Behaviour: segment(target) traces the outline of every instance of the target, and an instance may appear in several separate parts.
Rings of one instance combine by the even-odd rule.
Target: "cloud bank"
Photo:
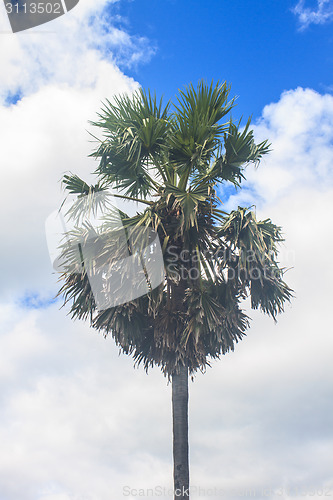
[[[332,411],[332,366],[329,360],[333,346],[330,328],[331,283],[333,278],[333,268],[330,251],[333,246],[331,227],[333,188],[333,96],[320,94],[310,89],[297,88],[283,93],[279,101],[266,106],[254,129],[258,141],[268,138],[273,149],[257,169],[249,167],[246,173],[245,189],[231,196],[225,204],[226,209],[255,204],[258,218],[271,217],[274,222],[282,226],[286,242],[281,247],[280,262],[287,268],[286,281],[296,290],[296,297],[276,325],[255,311],[250,313],[254,321],[247,339],[238,346],[235,352],[218,363],[192,389],[194,426],[193,435],[197,447],[195,451],[197,482],[208,487],[218,483],[226,498],[254,495],[258,498],[320,498],[324,493],[333,495],[333,477],[330,468],[332,457],[332,429],[329,416]],[[203,470],[201,464],[203,449],[209,458]],[[207,403],[206,411],[199,411],[204,399]]]
[[[0,87],[0,122],[2,159],[1,181],[6,187],[0,201],[3,218],[2,230],[4,236],[0,253],[4,263],[9,254],[12,260],[3,266],[0,295],[10,296],[20,290],[23,294],[35,292],[51,283],[48,271],[49,260],[45,251],[44,222],[47,216],[60,205],[61,193],[59,181],[66,171],[79,171],[87,178],[95,168],[94,161],[87,158],[94,146],[88,132],[88,121],[95,119],[104,99],[120,92],[132,92],[139,85],[124,74],[118,67],[120,60],[125,65],[139,61],[144,50],[144,59],[149,56],[148,41],[142,38],[134,37],[116,27],[110,22],[112,3],[99,1],[94,7],[83,1],[70,13],[48,24],[53,33],[43,32],[41,27],[35,31],[11,35],[2,34],[3,43],[0,53],[2,71]],[[3,14],[0,27],[4,27],[8,21]]]

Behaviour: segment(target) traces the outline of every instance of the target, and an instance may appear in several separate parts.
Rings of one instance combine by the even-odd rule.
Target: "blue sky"
[[[232,81],[232,92],[239,97],[238,113],[257,117],[266,103],[278,100],[282,91],[300,86],[313,88],[319,92],[326,92],[332,84],[333,56],[333,31],[330,22],[303,26],[294,10],[297,4],[297,0],[212,0],[205,2],[201,0],[167,0],[155,2],[148,0],[126,0],[112,6],[111,11],[123,17],[123,24],[130,33],[148,37],[156,51],[150,62],[125,71],[145,86],[149,86],[169,98],[175,94],[178,88],[191,81],[196,82],[200,78]],[[307,1],[302,10],[311,9],[315,12],[319,9],[316,1]],[[324,8],[329,11],[328,5]]]

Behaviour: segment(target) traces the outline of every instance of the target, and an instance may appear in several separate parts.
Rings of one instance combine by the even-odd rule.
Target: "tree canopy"
[[[235,344],[243,338],[249,326],[249,318],[244,311],[243,301],[249,296],[251,308],[261,310],[276,319],[293,293],[283,279],[284,270],[278,264],[278,244],[283,240],[280,228],[269,219],[257,220],[253,207],[237,207],[229,213],[225,212],[220,197],[222,184],[231,183],[239,188],[245,180],[245,169],[250,164],[257,166],[270,147],[267,141],[256,144],[249,119],[244,127],[232,119],[230,113],[236,101],[230,97],[230,86],[220,82],[208,84],[201,80],[196,88],[192,84],[180,91],[175,103],[165,104],[149,91],[141,89],[131,95],[120,95],[105,103],[94,125],[104,134],[93,154],[98,162],[96,184],[90,185],[76,175],[65,175],[63,181],[65,189],[75,196],[70,216],[78,218],[84,204],[93,209],[104,203],[104,219],[97,232],[88,224],[78,225],[71,233],[71,244],[64,245],[63,254],[65,265],[61,278],[63,282],[59,293],[70,306],[72,318],[89,319],[92,327],[113,338],[121,350],[147,369],[157,364],[168,377],[177,372],[180,366],[186,367],[190,374],[205,368],[209,361],[234,349]],[[162,248],[164,267],[163,281],[154,288],[145,274],[149,289],[147,294],[114,306],[99,309],[91,285],[88,269],[98,272],[107,269],[111,270],[120,255],[119,244],[115,246],[115,237],[122,228],[127,234],[141,235],[149,229],[157,234]],[[124,211],[118,211],[98,195],[106,195],[111,189],[114,197],[138,203],[142,210],[131,216]],[[77,260],[77,248],[92,248],[88,258]],[[132,253],[140,255],[143,250],[137,247]]]

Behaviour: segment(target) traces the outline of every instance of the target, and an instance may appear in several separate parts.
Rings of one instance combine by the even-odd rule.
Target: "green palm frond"
[[[254,310],[260,308],[263,312],[272,316],[275,321],[277,314],[282,313],[284,310],[285,303],[290,301],[293,296],[294,296],[293,291],[282,279],[284,272],[284,270],[271,265],[265,267],[262,275],[262,279],[252,279],[250,291],[251,299],[251,306]]]
[[[101,160],[97,172],[104,178],[108,179],[127,194],[134,196],[141,195],[145,196],[153,188],[158,188],[158,182],[165,180],[165,172],[159,165],[163,158],[165,142],[169,132],[170,125],[167,119],[169,104],[163,107],[162,99],[158,102],[156,96],[141,89],[131,96],[123,95],[115,98],[113,103],[107,100],[99,116],[100,121],[91,123],[103,129],[106,138],[92,155]],[[150,163],[155,159],[154,166]]]
[[[106,182],[100,181],[94,185],[89,185],[76,174],[70,174],[72,175],[64,174],[62,181],[64,188],[71,194],[75,194],[79,196],[84,196],[88,195],[92,193],[102,192],[106,190],[108,185]]]
[[[270,314],[275,320],[277,313],[284,311],[284,303],[290,301],[292,295],[292,291],[283,280],[283,269],[280,269],[275,259],[278,253],[277,244],[283,240],[280,227],[273,224],[271,220],[257,221],[254,213],[247,209],[238,206],[238,211],[233,211],[226,219],[220,231],[220,236],[230,243],[237,252],[235,257],[237,264],[237,278],[244,284],[249,287],[249,292],[251,296],[251,305],[253,309],[261,308],[263,312]]]
[[[219,235],[225,239],[234,247],[239,249],[240,253],[244,252],[244,257],[241,256],[240,261],[246,260],[246,253],[250,252],[260,260],[261,258],[270,260],[277,252],[277,243],[283,241],[281,233],[281,228],[272,223],[270,219],[262,221],[257,221],[255,213],[248,208],[238,207],[238,210],[232,211],[229,215],[225,217],[222,227],[220,228]]]
[[[230,122],[229,129],[225,134],[224,143],[225,152],[224,157],[224,163],[233,167],[239,167],[250,162],[258,164],[263,155],[268,153],[270,145],[267,140],[257,145],[255,145],[253,131],[249,129],[251,121],[251,119],[249,118],[243,131],[239,132],[240,122],[237,127],[234,123]]]
[[[240,130],[240,121],[237,125],[230,121],[229,127],[224,136],[224,141],[223,148],[217,151],[213,165],[208,175],[213,178],[219,181],[228,181],[233,183],[234,185],[239,186],[241,181],[245,179],[243,171],[249,163],[253,163],[257,166],[264,155],[269,153],[270,145],[267,140],[255,145],[253,132],[250,128],[251,119],[249,118],[242,132]]]
[[[185,188],[191,175],[197,171],[203,173],[207,171],[211,159],[219,143],[220,137],[228,129],[228,125],[219,121],[228,114],[234,105],[234,99],[228,101],[230,89],[226,82],[208,85],[204,81],[200,81],[196,89],[192,84],[179,93],[178,104],[173,115],[173,133],[170,137],[170,144],[169,149],[170,159],[180,177],[179,187]]]

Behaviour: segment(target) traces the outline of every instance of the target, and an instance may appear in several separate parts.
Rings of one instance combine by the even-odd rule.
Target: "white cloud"
[[[108,92],[110,94],[117,89],[112,88],[112,74],[106,79],[107,68],[115,68],[115,63],[124,66],[130,66],[142,60],[148,60],[154,52],[147,39],[141,36],[131,36],[126,32],[117,27],[113,21],[112,0],[98,0],[98,2],[90,2],[82,1],[69,13],[56,19],[45,25],[15,34],[9,34],[1,33],[0,61],[2,69],[0,89],[0,100],[6,98],[9,92],[13,94],[19,91],[25,95],[35,92],[42,86],[51,82],[58,85],[73,86],[81,89],[96,86],[99,81],[104,80],[104,85],[109,85]],[[4,9],[0,9],[0,30],[8,29],[9,23]]]
[[[330,418],[332,411],[332,366],[330,359],[333,347],[330,324],[331,294],[333,268],[330,250],[333,246],[331,226],[333,189],[333,96],[321,95],[310,89],[298,89],[282,93],[280,100],[265,107],[261,118],[253,128],[258,141],[268,138],[272,145],[272,151],[258,169],[248,168],[245,195],[241,192],[229,199],[226,205],[227,211],[235,206],[256,204],[258,218],[271,217],[275,223],[282,226],[285,239],[280,258],[281,264],[291,269],[285,275],[286,281],[295,289],[296,297],[275,326],[268,318],[252,312],[253,321],[249,337],[238,346],[235,353],[218,363],[192,391],[197,398],[193,413],[198,429],[203,395],[214,405],[206,414],[205,432],[198,433],[198,455],[197,472],[203,483],[213,484],[219,467],[223,474],[219,485],[230,493],[235,490],[255,490],[259,497],[278,498],[274,491],[283,491],[285,498],[300,498],[296,491],[310,492],[315,489],[314,498],[319,498],[324,487],[332,496],[333,478],[330,466],[332,459],[332,438]],[[202,448],[213,453],[204,471],[200,470],[200,456]],[[263,487],[273,493],[260,496]],[[210,427],[218,431],[218,437],[209,431]]]
[[[0,257],[2,264],[2,284],[0,292],[8,297],[20,290],[22,294],[35,292],[42,286],[53,286],[49,275],[49,265],[44,232],[44,221],[49,214],[58,207],[61,199],[59,180],[66,171],[79,171],[83,177],[88,177],[95,168],[94,160],[87,158],[93,147],[88,131],[88,120],[94,120],[103,100],[121,92],[131,92],[139,85],[121,72],[114,61],[140,59],[143,48],[147,48],[146,55],[151,53],[146,40],[131,37],[106,21],[106,8],[111,2],[99,1],[94,10],[91,3],[82,2],[68,14],[50,23],[51,33],[43,33],[41,26],[39,30],[14,35],[2,34],[3,45],[0,54],[2,71],[0,85],[0,127],[2,143],[2,159],[1,184],[6,187],[1,198],[0,208],[3,215],[2,232],[3,236]],[[19,91],[23,98],[15,105],[6,106],[5,101],[9,94],[14,94]],[[0,25],[4,26],[7,21],[3,16]]]
[[[325,193],[332,188],[333,184],[333,96],[329,94],[322,95],[311,89],[298,88],[283,93],[279,102],[265,106],[261,119],[253,126],[257,142],[267,138],[272,145],[270,154],[264,158],[258,170],[250,167],[245,172],[248,181],[245,185],[245,202],[249,204],[254,203],[259,199],[257,205],[276,202],[283,197],[288,197],[305,189],[315,189]],[[244,193],[238,193],[228,201],[228,208],[238,201],[243,202]]]
[[[293,12],[298,18],[301,30],[306,29],[309,25],[314,24],[324,24],[333,20],[333,5],[332,0],[317,0],[317,5],[315,9],[311,8],[305,6],[305,0],[300,0],[294,8],[293,7]]]
[[[122,484],[141,481],[149,483],[152,471],[156,472],[155,481],[165,481],[170,460],[167,453],[160,453],[160,447],[170,450],[169,433],[164,437],[160,435],[160,425],[168,427],[170,388],[163,383],[162,376],[155,370],[149,378],[142,371],[133,373],[131,360],[119,357],[111,339],[105,341],[101,336],[93,335],[85,325],[72,323],[53,306],[45,313],[37,311],[27,313],[8,305],[0,311],[6,319],[0,338],[1,351],[5,356],[3,368],[0,374],[1,397],[0,436],[2,444],[0,454],[0,495],[3,500],[24,498],[28,500],[60,498],[81,498],[102,499],[122,497]],[[150,425],[149,436],[145,433]],[[14,319],[13,314],[22,316]],[[153,426],[158,420],[159,426]]]

